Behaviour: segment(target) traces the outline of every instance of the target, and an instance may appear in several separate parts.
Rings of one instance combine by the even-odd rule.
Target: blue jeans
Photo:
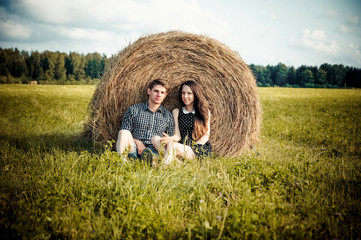
[[[139,153],[138,155],[137,147],[135,146],[132,152],[131,150],[128,154],[128,158],[131,159],[140,159],[141,155]],[[159,154],[157,150],[153,147],[146,147],[146,149],[150,149],[154,155],[158,156]],[[144,148],[143,152],[145,150]]]

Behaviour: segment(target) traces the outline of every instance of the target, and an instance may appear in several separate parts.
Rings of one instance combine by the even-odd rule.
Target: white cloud
[[[31,31],[30,27],[23,25],[16,21],[12,20],[13,16],[14,15],[9,15],[4,8],[0,7],[0,38],[3,39],[21,40],[28,39],[31,35]]]
[[[216,0],[105,0],[98,1],[92,0],[10,0],[4,7],[0,7],[0,33],[1,47],[10,46],[42,50],[90,52],[97,51],[112,54],[145,35],[173,30],[179,30],[209,36],[226,44],[232,49],[238,51],[245,60],[256,63],[271,64],[287,61],[291,64],[317,64],[327,61],[339,61],[350,58],[349,62],[355,62],[356,53],[360,51],[355,44],[351,47],[350,43],[360,43],[360,15],[353,11],[340,6],[341,3],[313,4],[314,11],[309,11],[309,4],[303,4],[299,1],[287,1],[287,3],[271,3],[251,0],[223,2]],[[292,40],[292,48],[289,48],[288,39],[300,35]],[[319,14],[315,16],[315,12],[323,13],[321,19]],[[21,39],[24,41],[11,41],[14,39]]]
[[[20,24],[11,20],[4,21],[0,20],[0,32],[1,38],[6,38],[16,40],[21,40],[28,39],[31,35],[31,29],[26,26]]]
[[[69,6],[71,6],[71,2],[67,0],[61,1],[34,0],[21,0],[15,3],[14,2],[14,7],[22,12],[27,14],[36,19],[43,22],[50,23],[57,23],[55,24],[67,23],[71,21],[70,16],[69,10]]]
[[[60,35],[61,35],[66,38],[75,39],[73,40],[101,41],[110,40],[114,38],[115,34],[112,32],[105,31],[101,31],[94,29],[74,28],[64,28],[60,30]]]
[[[341,25],[340,27],[340,31],[344,33],[350,33],[351,31],[352,30],[348,27],[344,25]]]
[[[273,14],[271,14],[267,17],[271,20],[278,20],[278,16],[272,13]]]
[[[184,30],[199,33],[223,34],[229,32],[230,28],[226,23],[218,19],[210,12],[201,8],[195,0],[191,0],[187,1],[183,0],[170,1],[166,0],[154,0],[144,6],[140,13],[135,15],[137,19],[134,19],[134,14],[132,20],[142,26],[159,31],[174,30]],[[179,29],[173,29],[176,25]],[[152,8],[152,12],[148,10]]]
[[[106,22],[110,24],[114,21],[125,19],[130,19],[134,16],[138,15],[138,10],[144,4],[135,2],[134,0],[105,0],[101,1],[83,0],[38,0],[21,0],[14,6],[19,10],[42,22],[53,24],[83,24],[104,23]]]
[[[348,22],[353,25],[358,25],[359,23],[359,18],[358,16],[348,15],[347,18]]]
[[[350,43],[352,44],[349,44],[349,48],[351,53],[354,58],[354,60],[358,63],[356,64],[360,64],[361,62],[361,53],[359,45],[354,43]]]
[[[98,28],[117,30],[129,30],[129,29],[141,31],[145,29],[153,31],[184,30],[199,33],[203,32],[223,34],[228,31],[230,31],[230,27],[223,21],[218,19],[210,12],[204,9],[198,4],[196,0],[176,0],[172,1],[164,0],[152,0],[139,2],[135,0],[105,0],[101,1],[83,0],[74,1],[74,0],[21,0],[15,6],[21,11],[43,23],[52,24],[71,25],[72,27],[87,28]]]
[[[312,31],[308,29],[304,29],[302,34],[299,38],[295,39],[293,39],[293,42],[303,47],[321,52],[329,53],[333,54],[337,53],[340,49],[335,41],[327,39],[325,32],[322,30],[314,30]]]
[[[339,12],[338,12],[334,10],[330,10],[325,14],[329,17],[333,17],[331,18],[339,16]]]
[[[327,18],[328,17],[333,18],[339,18],[343,19],[344,22],[348,25],[353,25],[355,26],[359,24],[359,17],[360,16],[347,14],[343,12],[339,12],[334,10],[331,10],[326,13]]]
[[[19,0],[10,3],[14,14],[10,19],[15,20],[19,19],[33,27],[32,40],[33,44],[43,46],[50,46],[59,50],[67,48],[71,50],[89,52],[97,50],[110,55],[145,35],[173,30],[177,30],[206,35],[219,39],[225,36],[231,32],[230,27],[226,22],[218,18],[210,11],[200,6],[197,0],[146,0],[142,1],[134,0],[104,0],[100,1],[86,0]],[[15,31],[19,35],[23,33],[23,37],[29,36],[30,31]],[[6,15],[1,13],[0,7],[0,20]]]
[[[360,52],[359,45],[354,43],[350,43],[352,44],[349,44],[349,47],[352,49],[358,51],[356,52]]]
[[[94,45],[98,50],[100,45],[107,54],[113,53],[144,35],[173,30],[179,30],[199,34],[204,34],[218,39],[230,33],[230,25],[216,17],[212,12],[200,6],[197,0],[147,0],[143,1],[133,0],[105,0],[101,1],[85,0],[17,0],[10,3],[10,8],[14,14],[10,14],[5,8],[0,8],[0,22],[11,19],[6,26],[0,26],[2,40],[6,40],[5,35],[23,39],[31,36],[33,45],[57,47],[63,49],[67,46],[70,50],[90,52],[95,50]],[[19,25],[26,22],[26,26],[31,26],[33,31]],[[16,22],[20,22],[16,26],[7,26],[11,24],[15,25]]]

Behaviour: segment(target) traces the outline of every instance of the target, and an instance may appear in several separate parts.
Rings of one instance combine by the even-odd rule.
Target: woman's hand
[[[168,143],[173,141],[172,137],[171,137],[167,134],[163,132],[164,137],[161,138],[160,142],[163,144],[168,144]]]

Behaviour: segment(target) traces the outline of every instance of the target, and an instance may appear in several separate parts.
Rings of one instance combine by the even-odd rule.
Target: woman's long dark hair
[[[208,131],[208,126],[207,124],[209,116],[209,110],[206,98],[204,97],[202,89],[199,84],[194,81],[190,80],[181,84],[179,94],[179,99],[183,107],[185,105],[182,99],[182,90],[185,85],[190,87],[194,96],[195,121],[194,125],[194,129],[192,135],[193,139],[197,141],[200,138]]]

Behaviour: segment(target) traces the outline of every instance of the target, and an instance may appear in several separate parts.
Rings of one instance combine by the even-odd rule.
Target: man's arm
[[[167,132],[169,136],[173,136],[174,134],[175,123],[174,118],[172,114],[169,114],[168,119],[168,126],[166,132]]]
[[[178,110],[177,108],[172,111],[173,115],[172,119],[173,119],[173,125],[174,127],[171,126],[172,124],[170,122],[170,128],[174,130],[172,131],[167,130],[168,134],[164,133],[163,132],[164,137],[161,138],[161,142],[167,144],[167,143],[172,141],[177,142],[181,140],[181,137],[178,125],[178,120],[179,108]]]
[[[133,107],[134,105],[129,108],[127,110],[124,115],[122,123],[121,130],[129,130],[133,135],[134,123],[134,118],[137,114],[136,109],[137,111],[137,109]],[[141,154],[146,147],[145,146],[140,140],[133,138],[133,140],[137,147],[137,150],[138,154]]]
[[[120,130],[129,130],[132,134],[133,128],[133,121],[134,111],[132,107],[129,107],[126,111],[123,118],[121,128]]]
[[[139,155],[141,154],[146,147],[145,146],[141,141],[137,139],[133,139],[135,144],[136,144],[137,148],[137,151]]]

